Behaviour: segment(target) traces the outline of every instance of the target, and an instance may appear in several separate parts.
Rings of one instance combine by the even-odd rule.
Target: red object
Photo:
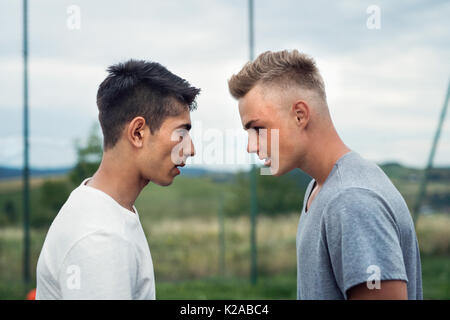
[[[26,297],[26,300],[35,300],[36,294],[36,289],[33,289],[29,291]]]

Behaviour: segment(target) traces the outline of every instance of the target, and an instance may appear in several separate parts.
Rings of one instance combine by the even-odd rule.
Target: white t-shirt
[[[139,219],[138,211],[133,207],[135,213],[128,210],[123,207],[107,194],[97,189],[84,185],[90,179],[86,179],[80,186],[73,190],[68,199],[55,218],[47,234],[37,265],[37,282],[36,299],[155,299],[155,287],[153,265],[149,247]]]

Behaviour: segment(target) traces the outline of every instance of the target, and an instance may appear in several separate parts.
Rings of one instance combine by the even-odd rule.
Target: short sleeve
[[[114,299],[126,300],[133,299],[133,294],[136,278],[136,257],[132,245],[126,240],[116,235],[100,232],[96,232],[86,236],[74,244],[65,257],[59,272],[59,282],[63,299],[76,300],[81,299],[85,300]]]
[[[400,234],[393,214],[384,199],[373,191],[360,188],[351,188],[340,192],[327,206],[324,213],[322,227],[325,231],[323,239],[328,251],[335,279],[343,295],[347,299],[347,290],[356,285],[377,280],[401,280],[408,281],[402,252]]]

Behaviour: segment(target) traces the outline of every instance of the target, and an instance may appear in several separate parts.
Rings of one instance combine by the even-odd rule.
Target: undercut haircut
[[[107,70],[109,74],[105,80],[100,84],[97,94],[97,104],[99,112],[99,120],[104,138],[104,149],[106,150],[114,146],[121,136],[124,126],[136,117],[143,116],[152,134],[159,130],[163,122],[167,117],[176,116],[187,110],[192,111],[198,107],[195,100],[201,89],[191,86],[187,81],[172,73],[159,63],[142,60],[131,60],[110,66]]]
[[[286,50],[277,52],[267,51],[261,54],[253,61],[246,63],[239,73],[235,74],[229,79],[228,84],[230,93],[235,99],[239,99],[243,97],[254,87],[258,84],[270,85],[275,84],[279,85],[285,88],[296,85],[302,88],[315,91],[326,102],[325,86],[314,59],[305,54],[301,53],[297,50],[288,51]]]

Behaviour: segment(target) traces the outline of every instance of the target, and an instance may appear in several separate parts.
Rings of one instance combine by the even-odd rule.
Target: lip
[[[180,163],[182,164],[176,165],[173,167],[176,171],[176,175],[179,175],[181,172],[179,168],[182,167],[186,166],[185,165],[185,163]]]

